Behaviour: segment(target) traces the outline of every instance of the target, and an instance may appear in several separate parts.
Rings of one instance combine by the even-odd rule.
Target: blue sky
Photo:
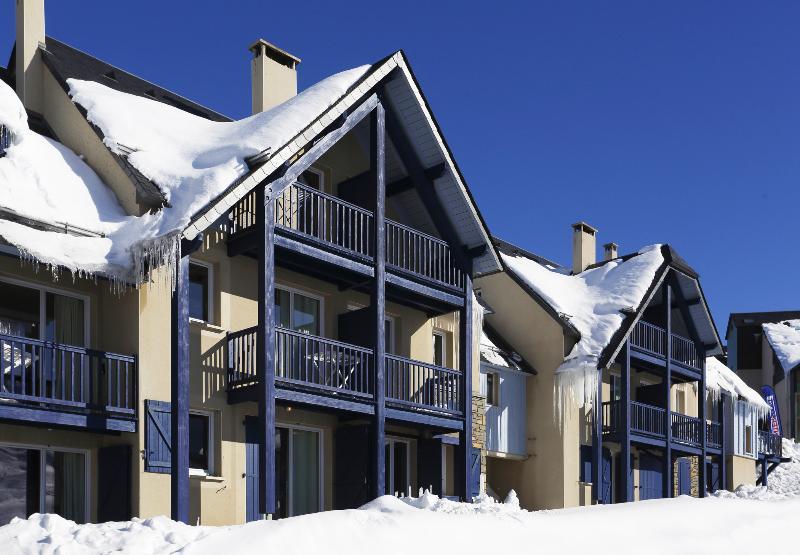
[[[799,309],[798,287],[800,272],[800,186],[800,73],[798,69],[800,2],[537,2],[468,4],[464,2],[330,2],[276,3],[263,1],[92,3],[52,2],[47,3],[47,34],[231,116],[247,116],[250,105],[248,44],[260,36],[299,56],[301,89],[336,71],[374,61],[399,48],[404,48],[493,233],[561,263],[570,263],[570,224],[582,218],[600,229],[599,242],[616,241],[625,253],[654,242],[670,242],[698,271],[719,327],[724,328],[729,311]],[[4,2],[0,12],[2,60],[7,60],[13,40],[13,2]]]

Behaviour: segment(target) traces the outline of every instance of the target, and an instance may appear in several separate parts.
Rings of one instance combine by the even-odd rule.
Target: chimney
[[[596,239],[597,229],[582,221],[572,225],[573,230],[573,273],[576,274],[582,272],[590,265],[596,263]]]
[[[284,102],[297,94],[297,66],[302,60],[260,38],[248,48],[254,54],[251,65],[252,87],[252,109],[254,114],[268,110]]]
[[[618,256],[618,245],[612,241],[608,243],[604,244],[604,259],[605,261],[616,259]]]
[[[17,94],[26,108],[41,114],[43,110],[43,72],[41,56],[37,53],[40,43],[43,47],[45,43],[45,23],[44,0],[16,0],[16,88]]]

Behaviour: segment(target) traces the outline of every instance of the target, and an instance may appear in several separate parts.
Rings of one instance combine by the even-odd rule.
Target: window
[[[592,470],[592,457],[591,446],[587,445],[581,445],[579,453],[580,460],[579,477],[579,482],[591,483],[592,477],[591,478]]]
[[[393,317],[387,316],[385,322],[385,335],[384,339],[385,345],[385,350],[387,354],[395,354],[395,339],[394,335],[395,327],[395,322]]]
[[[211,266],[202,263],[194,262],[190,262],[189,269],[189,316],[193,319],[205,322],[209,322],[211,317]]]
[[[681,389],[676,389],[676,399],[675,412],[682,414],[686,414],[686,394],[685,390]]]
[[[88,520],[88,463],[86,452],[6,445],[0,445],[0,458],[3,462],[3,501],[0,505],[0,525],[8,523],[13,517],[26,518],[36,512],[54,513],[81,524]]]
[[[81,296],[66,294],[47,288],[34,287],[10,281],[0,281],[0,334],[36,339],[42,339],[64,344],[78,346],[88,346],[88,299]]]
[[[610,382],[611,400],[620,400],[622,396],[621,388],[622,386],[622,381],[621,376],[613,373],[610,376]]]
[[[432,336],[433,344],[433,364],[440,366],[445,366],[445,336],[443,332],[434,331]]]
[[[486,405],[493,406],[499,405],[499,388],[500,376],[494,372],[486,372]]]
[[[753,453],[753,430],[752,426],[748,424],[749,425],[745,425],[745,452],[749,454]]]
[[[303,184],[320,191],[324,191],[324,174],[321,170],[314,168],[309,168],[300,174],[298,181]]]
[[[411,490],[410,475],[410,444],[409,440],[394,438],[387,438],[385,442],[385,493],[389,495],[397,494],[404,495],[409,495]]]
[[[192,411],[189,416],[189,465],[191,473],[213,475],[213,423],[212,414],[198,411]]]
[[[275,314],[276,324],[287,329],[315,335],[321,335],[321,322],[322,302],[320,298],[281,288],[275,288]]]
[[[296,516],[316,512],[322,510],[322,463],[321,434],[319,430],[295,427],[285,427],[281,426],[276,428],[276,491],[277,513],[279,517]]]

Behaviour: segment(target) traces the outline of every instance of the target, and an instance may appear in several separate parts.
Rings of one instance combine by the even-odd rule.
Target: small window
[[[192,262],[189,266],[189,314],[190,318],[206,322],[210,321],[210,303],[211,281],[211,267],[206,265]]]
[[[752,425],[745,425],[745,453],[753,453],[753,442]]]
[[[433,364],[440,366],[445,366],[445,337],[443,333],[439,332],[434,332],[432,337],[433,343]]]
[[[587,445],[580,445],[580,459],[579,482],[590,483],[592,479],[591,475],[592,471],[592,457],[591,446]]]
[[[488,372],[486,375],[486,405],[495,406],[499,404],[499,386],[500,378],[498,374],[493,372]]]
[[[620,375],[615,374],[611,373],[610,376],[610,384],[611,396],[612,400],[620,400],[622,395],[621,390],[622,381]]]
[[[298,179],[299,182],[307,186],[317,190],[322,191],[324,187],[324,174],[319,170],[312,168],[310,168],[301,173]]]
[[[212,437],[212,419],[210,414],[197,412],[194,412],[189,414],[189,465],[191,470],[199,473],[212,474],[211,461]]]
[[[676,390],[676,404],[675,411],[680,414],[686,414],[686,393],[684,389]]]

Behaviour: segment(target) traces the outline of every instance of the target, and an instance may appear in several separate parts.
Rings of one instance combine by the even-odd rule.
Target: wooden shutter
[[[170,403],[147,399],[145,403],[146,420],[145,425],[145,472],[171,473],[171,410]]]
[[[481,450],[473,446],[471,447],[469,477],[470,475],[469,486],[469,492],[470,498],[465,501],[471,502],[472,499],[480,495],[481,456]]]

